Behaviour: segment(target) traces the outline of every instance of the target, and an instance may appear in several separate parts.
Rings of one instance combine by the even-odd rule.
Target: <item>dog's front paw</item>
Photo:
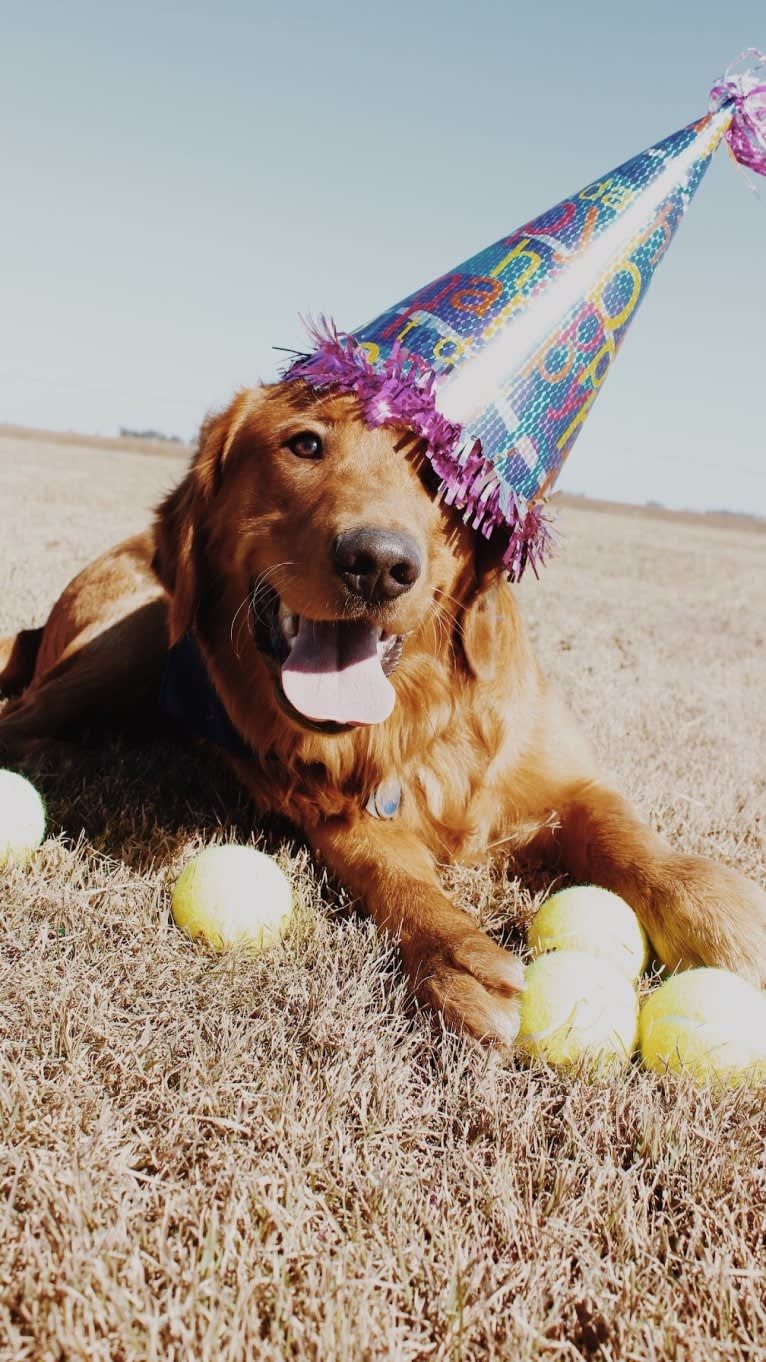
[[[519,1027],[518,997],[524,986],[524,970],[520,959],[495,944],[482,930],[474,929],[444,939],[421,950],[411,949],[406,953],[405,964],[416,995],[420,1001],[440,1012],[454,1030],[467,1032],[479,1040],[493,1042],[508,1050],[512,1049]]]
[[[703,858],[677,855],[671,861],[669,881],[649,931],[654,948],[668,969],[683,969],[699,965],[716,966],[734,971],[760,987],[766,987],[766,894],[754,883],[735,870]]]

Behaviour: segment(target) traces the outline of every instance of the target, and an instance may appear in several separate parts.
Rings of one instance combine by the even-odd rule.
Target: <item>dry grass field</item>
[[[87,740],[36,775],[50,807],[50,837],[30,870],[0,872],[0,1180],[0,1360],[9,1362],[247,1362],[251,1359],[373,1362],[586,1359],[697,1362],[766,1358],[766,1112],[763,1091],[712,1092],[633,1071],[609,1082],[502,1063],[452,1036],[438,1033],[408,1006],[395,955],[367,921],[323,880],[287,827],[254,825],[247,801],[214,757],[176,745]],[[591,509],[580,503],[562,509],[562,550],[541,579],[520,588],[539,651],[621,784],[651,821],[680,847],[716,856],[766,879],[766,536],[739,526]],[[103,548],[139,526],[183,466],[177,451],[139,451],[0,433],[0,634],[41,620],[68,576]],[[300,908],[285,943],[255,962],[234,954],[219,959],[180,935],[169,920],[167,887],[185,860],[205,843],[237,837],[273,850],[294,881]],[[525,922],[548,885],[541,873],[509,870],[451,872],[453,891],[500,940],[522,944]]]

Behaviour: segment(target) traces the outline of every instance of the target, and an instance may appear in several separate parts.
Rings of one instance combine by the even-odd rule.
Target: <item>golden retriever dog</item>
[[[153,528],[102,556],[67,587],[44,626],[0,643],[0,687],[15,694],[0,714],[0,756],[19,762],[35,747],[96,716],[120,723],[156,706],[170,646],[191,638],[238,743],[228,756],[258,809],[287,814],[331,872],[396,940],[414,994],[460,1029],[510,1048],[516,1033],[522,965],[451,902],[440,883],[439,864],[531,848],[578,880],[614,889],[633,906],[666,966],[721,965],[766,985],[766,895],[733,869],[673,851],[601,777],[591,750],[531,653],[513,591],[490,547],[438,498],[423,448],[407,431],[365,427],[355,397],[315,393],[300,381],[242,391],[224,413],[206,422],[188,474],[159,508]]]

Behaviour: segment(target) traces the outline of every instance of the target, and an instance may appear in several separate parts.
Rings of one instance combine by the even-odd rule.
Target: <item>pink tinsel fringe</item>
[[[710,95],[710,109],[715,112],[733,103],[733,116],[725,138],[737,162],[766,176],[766,55],[758,49],[751,48],[744,51],[712,88]],[[734,67],[751,56],[757,58],[754,65],[738,75],[733,75]]]
[[[551,527],[541,508],[528,503],[503,482],[493,464],[483,456],[480,441],[461,447],[463,428],[449,421],[438,412],[435,399],[436,373],[418,356],[404,355],[397,342],[388,358],[372,363],[365,347],[352,336],[340,332],[325,318],[307,328],[316,349],[290,364],[283,376],[286,381],[302,380],[315,389],[331,389],[356,395],[368,427],[387,425],[407,428],[426,442],[428,457],[441,482],[440,491],[446,503],[464,511],[464,520],[488,539],[496,531],[509,536],[502,562],[511,579],[518,580],[528,564],[536,574],[552,541]]]

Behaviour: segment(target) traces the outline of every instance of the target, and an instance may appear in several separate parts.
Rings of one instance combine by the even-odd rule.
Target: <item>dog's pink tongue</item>
[[[374,724],[384,721],[392,711],[395,700],[394,689],[382,670],[377,652],[378,632],[362,621],[336,622],[314,621],[301,617],[297,637],[282,669],[282,684],[285,695],[292,705],[307,718],[344,724]]]

